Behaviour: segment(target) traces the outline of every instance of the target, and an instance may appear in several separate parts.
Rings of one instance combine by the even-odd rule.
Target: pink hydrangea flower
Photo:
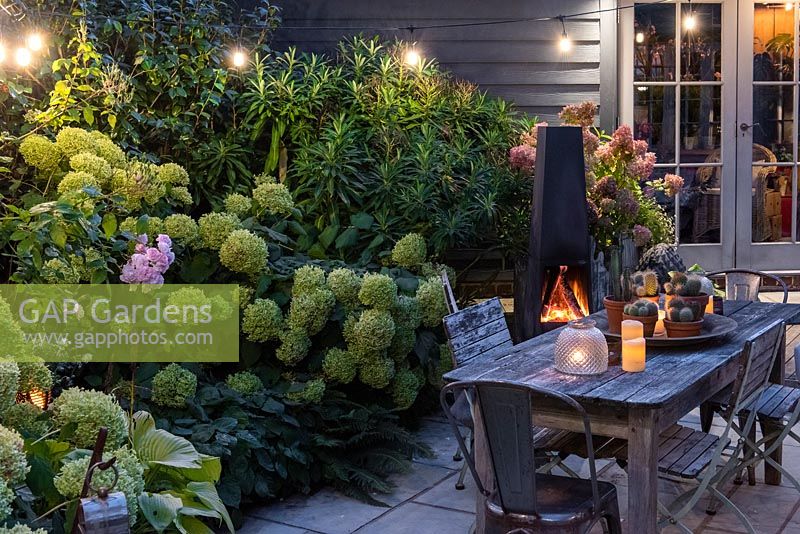
[[[137,236],[134,252],[122,269],[120,280],[130,284],[143,284],[162,285],[164,281],[163,275],[174,261],[175,256],[171,249],[171,239],[166,234],[160,234],[156,241],[157,247],[147,247],[148,239],[146,235]]]
[[[677,175],[673,174],[666,174],[664,178],[664,186],[666,191],[668,195],[673,196],[677,195],[681,190],[684,184],[683,178]]]
[[[573,125],[578,125],[587,128],[593,124],[597,109],[597,104],[591,101],[586,101],[580,104],[565,106],[559,114],[559,117],[564,124]]]
[[[634,244],[638,247],[642,247],[646,245],[651,241],[652,237],[652,233],[650,229],[642,225],[634,225],[632,232]]]
[[[536,159],[536,149],[530,145],[524,144],[510,148],[509,156],[509,163],[512,168],[526,172],[530,172],[533,171]]]
[[[634,153],[634,143],[632,131],[629,125],[623,124],[612,134],[612,138],[608,145],[611,151],[618,153],[621,155],[632,154]]]
[[[643,180],[647,178],[652,174],[656,160],[655,154],[651,152],[645,152],[642,156],[636,157],[629,163],[627,169],[628,173],[634,176],[640,180]]]

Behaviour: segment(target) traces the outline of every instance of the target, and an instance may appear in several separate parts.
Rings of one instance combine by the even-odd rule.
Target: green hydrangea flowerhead
[[[405,361],[406,357],[413,351],[416,343],[416,334],[415,330],[404,326],[397,326],[389,350],[388,354],[397,362]]]
[[[232,271],[252,275],[260,273],[266,269],[269,256],[267,245],[263,239],[248,230],[240,229],[231,232],[222,244],[219,251],[220,263]]]
[[[64,156],[68,158],[83,152],[96,153],[96,141],[87,131],[79,128],[71,127],[65,127],[56,136],[56,144]]]
[[[250,214],[252,207],[252,200],[250,198],[238,193],[232,193],[227,195],[224,201],[224,206],[226,212],[235,214],[241,218],[245,218]]]
[[[378,357],[368,359],[362,363],[359,372],[359,378],[361,382],[375,389],[382,389],[387,387],[390,383],[395,374],[395,363],[391,358]]]
[[[32,166],[42,173],[51,173],[58,170],[62,158],[62,154],[57,144],[53,142],[41,135],[33,134],[25,138],[20,144],[19,151],[27,164]]]
[[[66,174],[58,184],[57,189],[59,193],[64,194],[81,191],[85,188],[90,187],[100,190],[101,186],[100,180],[91,174],[81,171],[71,171]]]
[[[17,431],[0,425],[0,483],[4,482],[13,485],[23,482],[29,470],[24,449],[24,442],[21,436]]]
[[[395,330],[395,325],[390,313],[384,310],[370,309],[362,312],[358,320],[350,326],[346,325],[343,333],[348,344],[348,349],[361,357],[374,357],[379,355],[391,345]]]
[[[239,285],[239,305],[241,309],[244,309],[250,304],[255,293],[255,289],[249,286],[245,286]]]
[[[116,451],[112,454],[104,454],[102,460],[106,461],[115,455],[117,459],[115,464],[120,475],[114,490],[125,493],[128,509],[130,526],[136,523],[138,508],[138,497],[144,490],[144,467],[132,451],[125,448]],[[67,499],[73,499],[79,497],[81,492],[85,475],[89,466],[90,456],[85,456],[81,458],[69,460],[64,463],[53,481],[57,491]],[[103,471],[95,469],[92,476],[92,488],[106,487],[110,488],[114,480],[114,471],[110,469]]]
[[[114,168],[125,168],[127,161],[125,152],[106,135],[93,130],[90,134],[94,140],[95,144],[95,153],[106,161]]]
[[[252,303],[247,305],[243,314],[241,329],[247,336],[250,341],[259,342],[263,342],[278,338],[283,329],[283,316],[280,308],[272,299],[257,299]]]
[[[346,384],[352,382],[356,375],[358,370],[358,360],[352,353],[337,347],[333,347],[328,350],[324,357],[322,366],[325,377],[331,380]]]
[[[289,312],[287,318],[287,324],[292,329],[304,330],[309,335],[314,335],[320,332],[326,324],[335,305],[335,298],[332,292],[324,287],[310,291],[301,293],[292,297]]]
[[[47,534],[47,531],[43,529],[39,529],[33,530],[29,526],[20,523],[11,527],[0,527],[0,534]],[[3,518],[2,511],[0,511],[0,521]],[[0,497],[0,501],[2,501],[2,497]]]
[[[261,380],[257,375],[247,371],[242,371],[228,376],[225,383],[232,389],[243,395],[252,395],[265,389]]]
[[[298,295],[311,292],[325,287],[326,281],[325,271],[318,266],[307,264],[294,271],[293,278],[292,295]]]
[[[49,391],[53,385],[53,377],[51,371],[43,361],[36,361],[26,362],[18,362],[19,376],[19,391],[27,392],[32,390]]]
[[[143,231],[141,231],[149,236],[154,236],[165,232],[165,224],[162,218],[144,215],[146,218]],[[137,229],[139,218],[135,217],[128,217],[123,219],[119,226],[121,231],[130,233],[136,235],[140,233]]]
[[[73,265],[60,258],[52,258],[44,262],[40,273],[43,280],[49,284],[79,284],[81,277],[81,272],[75,269]]]
[[[80,172],[84,172],[90,174],[96,178],[101,185],[110,184],[113,170],[110,164],[104,159],[91,153],[83,152],[70,157],[70,166],[73,171]]]
[[[400,409],[406,409],[410,407],[416,399],[418,393],[421,385],[415,373],[410,370],[405,369],[397,371],[395,375],[391,390],[392,390],[392,396],[395,406]]]
[[[311,346],[312,342],[304,330],[294,329],[285,329],[280,332],[279,337],[281,343],[276,352],[277,359],[288,366],[294,366],[306,357]]]
[[[440,279],[443,271],[447,274],[451,286],[454,286],[456,279],[456,273],[454,269],[447,265],[436,263],[427,262],[422,264],[420,271],[422,277],[426,279],[433,278]]]
[[[363,278],[361,288],[359,292],[359,299],[362,304],[381,310],[389,310],[394,307],[397,299],[397,293],[398,289],[396,284],[390,276],[378,273],[366,273]]]
[[[152,390],[152,398],[153,402],[161,406],[179,408],[185,406],[186,400],[195,396],[197,385],[197,378],[193,373],[186,369],[175,363],[172,363],[161,370],[153,377]]]
[[[262,183],[255,188],[252,192],[253,198],[260,208],[264,209],[273,215],[282,216],[290,216],[294,208],[294,202],[290,191],[284,184],[276,183]]]
[[[174,163],[165,163],[157,167],[157,178],[163,183],[178,186],[188,186],[190,182],[188,173],[181,165]]]
[[[323,400],[326,387],[324,380],[320,378],[316,378],[305,383],[305,388],[297,392],[291,392],[287,395],[289,399],[297,402],[301,402],[311,404],[318,404]]]
[[[240,219],[235,215],[226,213],[214,212],[205,214],[200,218],[198,223],[200,240],[203,247],[211,249],[219,249],[231,233],[240,228]]]
[[[405,268],[413,268],[418,266],[425,262],[427,255],[427,248],[425,240],[420,234],[414,233],[409,233],[398,241],[395,245],[391,253],[392,260],[398,265]]]
[[[267,173],[262,173],[255,176],[254,181],[255,185],[258,186],[264,184],[273,184],[277,183],[277,179],[273,176]]]
[[[361,278],[352,270],[345,268],[338,268],[331,271],[327,277],[327,283],[328,287],[334,294],[336,299],[349,307],[355,307],[358,303],[358,294],[361,288]]]
[[[415,330],[422,324],[422,316],[418,300],[414,297],[410,297],[405,295],[399,295],[395,306],[392,310],[392,315],[398,327],[403,327],[408,329]]]
[[[61,427],[71,424],[75,425],[75,431],[71,437],[72,444],[80,448],[89,448],[94,445],[99,429],[104,426],[108,429],[107,443],[109,448],[115,448],[121,446],[128,436],[128,424],[126,415],[114,397],[99,391],[85,390],[75,387],[63,391],[60,396],[56,398],[52,405],[53,420],[57,427]]]
[[[15,499],[15,494],[9,485],[0,482],[0,523],[11,515],[13,511],[12,504]]]
[[[28,402],[23,402],[14,404],[5,410],[0,418],[0,422],[7,427],[31,436],[40,437],[46,433],[50,426],[47,421],[40,418],[44,412],[40,407]]]
[[[202,306],[211,304],[211,302],[202,289],[195,287],[183,287],[175,291],[171,292],[167,299],[168,306],[174,306],[185,312],[193,307],[199,310]],[[186,322],[196,322],[193,309],[190,313],[186,313]],[[180,319],[183,320],[183,314]]]
[[[19,386],[20,372],[17,364],[13,362],[0,362],[0,414],[16,402],[16,395],[19,390]]]
[[[448,310],[442,284],[440,280],[436,278],[430,278],[420,283],[417,290],[416,297],[418,301],[422,315],[422,323],[426,326],[432,328],[441,325],[443,318],[448,314]]]
[[[169,235],[172,240],[181,245],[188,246],[194,244],[198,237],[198,226],[195,220],[190,216],[183,214],[173,214],[164,219],[164,223],[165,233]]]
[[[187,187],[183,186],[173,186],[169,192],[169,196],[181,204],[185,205],[189,205],[193,204],[194,200],[191,193]]]
[[[125,205],[131,209],[138,209],[143,201],[148,204],[154,204],[166,194],[166,185],[157,177],[157,167],[151,163],[140,161],[132,161],[127,166],[124,172],[113,172],[112,187],[114,193],[126,198]]]
[[[233,307],[229,301],[222,295],[215,295],[210,298],[212,317],[213,315],[214,320],[220,321],[224,321],[230,318],[233,313]]]

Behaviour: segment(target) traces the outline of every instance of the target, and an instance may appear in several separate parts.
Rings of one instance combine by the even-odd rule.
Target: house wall
[[[562,30],[559,21],[522,22],[496,25],[438,29],[417,29],[413,36],[424,56],[436,58],[446,68],[459,77],[478,84],[491,94],[514,101],[520,110],[553,121],[562,106],[587,100],[600,101],[601,85],[601,14],[592,14],[566,21],[567,31],[574,44],[573,49],[565,54],[558,50],[557,42]],[[275,36],[273,47],[278,51],[294,45],[305,51],[330,52],[341,38],[362,33],[366,35],[378,34],[390,40],[395,38],[410,39],[409,31],[375,31],[374,28],[400,27],[565,15],[598,10],[607,0],[410,0],[401,1],[369,0],[273,0],[282,10],[282,24]],[[604,53],[614,56],[605,58],[604,69],[615,68],[616,56],[614,41],[607,41],[604,33]],[[613,98],[613,86],[603,96]],[[616,76],[604,76],[614,84]],[[307,27],[325,27],[331,29],[313,29]]]

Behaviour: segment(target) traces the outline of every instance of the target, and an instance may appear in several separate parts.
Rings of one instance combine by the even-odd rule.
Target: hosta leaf
[[[144,462],[179,468],[202,468],[202,459],[200,455],[191,443],[182,437],[176,436],[164,430],[156,429],[151,415],[145,412],[137,412],[134,416],[134,426],[132,436],[134,449]]]
[[[178,518],[178,511],[183,507],[183,503],[180,498],[167,494],[142,493],[138,498],[139,506],[148,523],[158,532],[162,532],[172,524]]]

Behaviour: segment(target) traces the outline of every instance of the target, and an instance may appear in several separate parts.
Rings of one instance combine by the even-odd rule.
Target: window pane
[[[752,169],[752,242],[778,242],[791,240],[791,197],[787,197],[787,203],[783,199],[783,194],[791,189],[793,167],[759,166],[754,165]],[[754,147],[754,161],[756,161],[758,148]]]
[[[684,187],[679,197],[680,206],[679,225],[680,243],[719,243],[721,226],[721,185],[722,167],[706,167],[681,168],[679,174],[684,178]]]
[[[780,85],[776,86],[758,85],[753,87],[753,125],[751,129],[754,143],[766,147],[759,161],[780,161],[784,162],[793,161],[794,113],[793,104],[794,100],[793,87]]]
[[[721,116],[720,112],[721,92],[721,86],[681,86],[681,118],[680,129],[681,163],[708,163],[710,158],[718,162],[721,137]]]
[[[695,3],[681,5],[682,16],[681,69],[682,81],[710,81],[721,80],[721,4],[711,4]],[[693,25],[688,26],[691,18]]]
[[[675,6],[666,4],[637,4],[634,9],[634,81],[672,81],[676,80],[675,71]]]
[[[786,3],[774,4],[768,4],[756,3],[754,7],[753,79],[757,81],[793,80],[793,57],[795,33],[794,26],[794,11],[785,9]]]
[[[656,153],[658,163],[669,163],[675,161],[675,87],[655,86],[637,86],[634,91],[634,134],[637,139],[645,139],[649,145],[649,150]]]

